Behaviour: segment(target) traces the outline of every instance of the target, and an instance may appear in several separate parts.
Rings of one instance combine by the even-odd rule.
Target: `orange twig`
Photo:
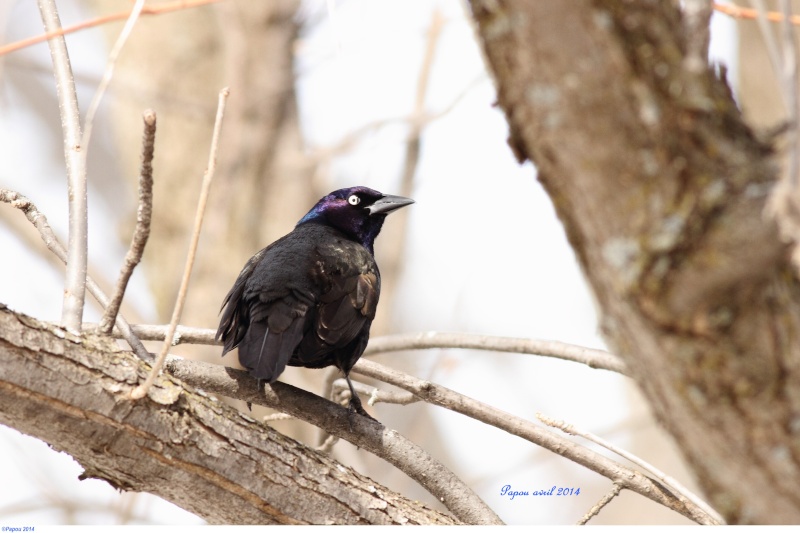
[[[63,27],[58,30],[0,46],[0,56],[39,43],[46,41],[50,38],[68,34],[114,21],[127,19],[130,14],[131,10],[127,10],[111,14],[101,16],[67,27]],[[176,0],[171,2],[162,4],[155,6],[145,6],[140,13],[143,15],[155,15],[215,3],[222,0]]]
[[[717,11],[735,18],[756,20],[758,17],[758,11],[755,9],[745,8],[730,4],[719,4],[715,3],[713,8]],[[779,22],[785,19],[784,18],[783,14],[779,12],[770,11],[765,14],[768,21],[775,22]],[[795,25],[800,25],[800,15],[793,15],[790,19],[791,23]]]

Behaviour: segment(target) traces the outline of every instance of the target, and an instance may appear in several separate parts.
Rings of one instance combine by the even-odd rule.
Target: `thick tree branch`
[[[375,454],[392,464],[411,477],[438,499],[459,519],[469,524],[503,524],[496,514],[466,485],[451,472],[422,449],[398,433],[364,417],[359,416],[340,406],[313,394],[281,382],[274,383],[264,390],[259,391],[255,381],[247,372],[202,362],[175,358],[167,362],[167,368],[171,374],[185,382],[209,392],[224,395],[256,404],[280,410],[314,425],[337,437]]]
[[[121,490],[150,491],[214,523],[244,524],[279,523],[401,524],[405,523],[450,524],[455,520],[394,493],[320,453],[315,452],[219,402],[183,387],[176,379],[162,375],[143,401],[130,402],[130,390],[147,375],[148,366],[104,338],[88,334],[78,337],[57,327],[2,308],[0,317],[0,422],[47,442],[56,449],[70,454],[86,468],[82,477],[102,478]]]

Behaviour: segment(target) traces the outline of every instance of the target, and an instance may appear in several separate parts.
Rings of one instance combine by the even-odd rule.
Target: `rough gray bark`
[[[346,408],[286,383],[276,382],[267,387],[259,388],[251,376],[245,371],[198,361],[193,361],[175,357],[167,363],[166,367],[171,375],[206,391],[232,398],[242,399],[255,405],[262,405],[276,409],[322,429],[330,435],[345,440],[362,450],[370,452],[391,464],[423,487],[450,510],[456,518],[468,524],[503,525],[502,521],[477,495],[474,491],[441,463],[420,447],[396,431],[364,417],[356,417]]]
[[[103,479],[119,489],[149,492],[161,496],[213,523],[240,524],[297,524],[301,523],[374,524],[457,524],[454,519],[394,493],[337,462],[290,439],[215,400],[182,386],[180,382],[166,375],[159,378],[146,399],[133,403],[129,398],[131,389],[146,376],[148,367],[129,353],[120,350],[109,338],[86,334],[80,339],[59,328],[0,307],[0,422],[36,437],[73,456],[86,469],[82,477]]]
[[[510,144],[520,160],[530,159],[538,166],[539,178],[550,195],[602,311],[602,327],[606,340],[625,361],[659,418],[675,438],[713,505],[732,523],[798,523],[800,519],[800,439],[800,288],[774,224],[762,212],[777,174],[768,145],[758,139],[743,120],[724,82],[706,65],[698,69],[686,61],[688,36],[676,2],[604,0],[582,1],[471,0],[489,66],[495,75],[499,101],[511,128]]]

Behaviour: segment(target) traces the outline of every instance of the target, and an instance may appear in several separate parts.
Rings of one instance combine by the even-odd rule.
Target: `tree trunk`
[[[203,394],[183,387],[179,381],[165,375],[158,379],[145,400],[130,401],[130,391],[145,377],[150,368],[107,338],[86,334],[79,338],[53,326],[0,307],[0,422],[44,441],[74,457],[86,470],[81,477],[102,479],[122,490],[152,492],[213,523],[240,524],[454,524],[455,519],[398,495],[328,457],[305,446]]]
[[[800,523],[800,439],[800,299],[800,287],[773,221],[764,215],[765,204],[778,174],[769,146],[758,139],[743,120],[727,86],[706,63],[699,67],[688,60],[691,36],[675,2],[471,0],[487,61],[496,78],[498,100],[510,123],[510,144],[520,160],[531,159],[538,167],[538,177],[550,195],[602,312],[602,330],[610,346],[623,356],[659,418],[675,438],[712,503],[732,523]]]

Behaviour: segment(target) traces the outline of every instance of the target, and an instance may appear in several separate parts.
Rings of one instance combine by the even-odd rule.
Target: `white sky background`
[[[401,331],[460,331],[558,340],[593,347],[602,347],[592,301],[551,204],[535,178],[533,165],[517,165],[506,143],[507,128],[501,111],[492,105],[496,96],[460,0],[350,0],[333,3],[333,23],[325,0],[306,0],[305,13],[318,22],[304,33],[297,57],[298,91],[304,135],[310,147],[326,147],[363,125],[410,114],[433,9],[439,9],[446,20],[435,57],[426,104],[428,112],[441,112],[460,98],[452,111],[426,127],[413,197],[406,268],[397,303]],[[539,411],[605,437],[659,465],[659,457],[634,447],[642,418],[639,405],[632,423],[630,406],[642,401],[626,387],[626,378],[572,364],[529,356],[466,351],[427,351],[410,355],[429,367],[433,381],[530,420]],[[453,413],[433,408],[431,412],[449,457],[443,458],[509,524],[573,523],[610,488],[610,482],[526,442]],[[119,495],[105,483],[93,480],[77,482],[80,466],[36,440],[0,426],[0,520],[42,524],[63,523],[69,518],[34,504],[44,485],[54,497],[67,496],[90,507],[76,518],[77,523],[113,524],[112,515],[99,509],[103,501],[115,506],[136,505],[135,514],[153,523],[197,524],[199,519],[148,495]],[[29,111],[30,102],[14,88],[13,79],[34,63],[56,114],[54,85],[45,43],[13,54],[0,71],[0,186],[15,189],[34,200],[60,235],[65,235],[67,208],[60,130],[52,131]],[[0,225],[0,302],[41,319],[59,320],[63,277]],[[394,122],[367,135],[354,151],[333,162],[331,189],[360,183],[391,194],[397,190],[407,126]],[[90,257],[114,279],[125,252],[114,230],[115,209],[90,195]],[[99,29],[67,37],[76,75],[88,78],[81,86],[81,109],[85,111],[106,61]],[[2,43],[41,33],[41,23],[34,3],[0,0]],[[498,495],[506,483],[521,491],[553,486],[582,487],[583,495],[567,501],[553,498],[509,500]],[[716,14],[711,54],[730,63],[734,23]],[[59,2],[64,25],[85,19],[72,2]],[[102,110],[90,152],[102,152]],[[153,316],[152,303],[140,301],[142,315]],[[376,249],[392,245],[377,239]],[[134,281],[144,287],[141,271]]]

